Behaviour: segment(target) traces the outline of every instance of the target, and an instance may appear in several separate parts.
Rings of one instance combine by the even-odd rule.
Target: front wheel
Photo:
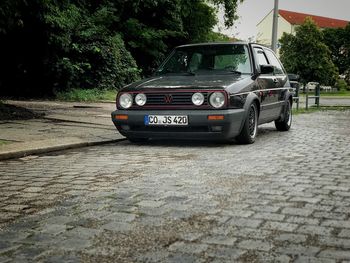
[[[257,136],[258,126],[258,113],[256,103],[252,103],[249,108],[247,116],[240,134],[236,137],[236,139],[239,143],[246,144],[251,144],[255,142],[256,134]]]
[[[292,109],[290,100],[288,100],[286,104],[286,107],[284,113],[283,120],[279,120],[275,121],[275,125],[277,130],[280,131],[287,131],[290,129],[292,122]]]

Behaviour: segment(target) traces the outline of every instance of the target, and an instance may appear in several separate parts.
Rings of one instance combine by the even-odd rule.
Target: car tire
[[[133,143],[144,143],[148,141],[148,138],[139,138],[131,137],[127,137],[128,140]]]
[[[292,122],[292,109],[290,100],[288,100],[286,104],[286,107],[284,113],[283,120],[279,120],[275,121],[275,125],[277,130],[280,131],[287,131],[290,129]]]
[[[248,113],[246,118],[242,129],[241,132],[236,138],[237,141],[242,144],[251,144],[255,142],[255,140],[258,130],[258,112],[256,103],[252,103],[249,107]]]

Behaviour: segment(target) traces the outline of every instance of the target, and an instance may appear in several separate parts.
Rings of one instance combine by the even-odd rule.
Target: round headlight
[[[209,99],[210,104],[215,108],[221,108],[225,103],[225,97],[224,93],[220,92],[216,92],[212,93]]]
[[[192,101],[194,105],[199,106],[203,104],[204,102],[204,95],[201,93],[194,93],[192,96]]]
[[[145,94],[141,93],[140,93],[136,95],[135,100],[136,104],[139,106],[144,106],[146,104],[147,98]]]
[[[127,109],[131,107],[132,105],[132,95],[128,93],[126,93],[122,94],[119,98],[119,104],[122,108]]]

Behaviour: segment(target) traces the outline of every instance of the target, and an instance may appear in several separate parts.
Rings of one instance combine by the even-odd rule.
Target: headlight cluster
[[[123,109],[127,109],[131,107],[133,103],[133,98],[132,94],[127,93],[123,93],[119,98],[119,104]],[[141,93],[140,93],[135,96],[135,103],[139,106],[144,106],[146,103],[147,102],[147,98],[145,94]]]
[[[209,102],[212,107],[216,108],[220,108],[224,106],[225,102],[225,94],[222,92],[213,92],[209,97]],[[205,98],[203,94],[198,92],[199,93],[194,93],[192,96],[192,103],[197,106],[199,106],[203,104],[205,100]]]
[[[147,103],[147,98],[146,94],[142,93],[138,93],[135,97],[130,93],[124,93],[119,96],[119,100],[118,103],[121,108],[126,109],[130,108],[133,104],[134,103],[139,106],[143,106]],[[212,107],[217,108],[221,108],[225,105],[226,99],[225,93],[217,91],[210,94],[209,95],[209,103]],[[197,92],[193,94],[191,98],[193,105],[198,106],[199,106],[203,105],[206,99],[205,98],[204,94],[200,92]]]
[[[220,108],[224,106],[225,102],[225,96],[223,92],[215,92],[211,94],[209,98],[210,105],[214,107],[215,108]]]
[[[192,96],[192,103],[197,106],[199,106],[203,104],[204,102],[204,95],[201,93],[194,93]]]

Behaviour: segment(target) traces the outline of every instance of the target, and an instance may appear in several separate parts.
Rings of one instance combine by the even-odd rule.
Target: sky
[[[252,37],[254,42],[256,35],[256,25],[274,8],[274,0],[244,0],[244,2],[238,6],[238,16],[240,17],[232,28],[226,29],[223,23],[223,12],[221,9],[218,15],[219,23],[215,30],[225,34],[231,37],[235,37],[245,41]],[[279,0],[279,9],[283,9],[298,12],[346,20],[350,21],[350,0]]]

